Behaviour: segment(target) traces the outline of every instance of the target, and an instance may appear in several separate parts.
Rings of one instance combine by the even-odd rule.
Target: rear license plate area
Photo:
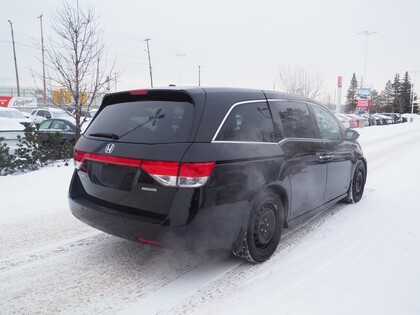
[[[140,169],[135,167],[124,166],[112,164],[98,162],[92,161],[88,161],[87,165],[88,173],[90,180],[94,183],[106,187],[125,191],[129,191],[133,189],[137,181],[140,174]]]

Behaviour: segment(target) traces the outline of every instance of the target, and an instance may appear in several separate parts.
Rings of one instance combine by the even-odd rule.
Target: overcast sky
[[[334,95],[339,74],[343,76],[343,98],[348,87],[352,74],[356,73],[358,80],[363,76],[366,36],[356,34],[365,31],[378,32],[369,36],[365,83],[379,91],[383,89],[387,80],[393,80],[395,73],[403,74],[407,71],[420,70],[420,0],[402,0],[398,1],[382,0],[300,0],[291,1],[269,0],[213,0],[205,1],[195,0],[161,1],[121,0],[117,1],[79,0],[79,6],[92,5],[104,30],[104,40],[110,62],[116,57],[115,70],[122,73],[117,85],[117,90],[134,89],[148,87],[150,82],[145,39],[151,37],[150,46],[154,86],[179,85],[198,85],[198,65],[201,65],[201,85],[243,87],[281,90],[278,73],[281,66],[303,66],[313,73],[321,72],[324,76],[326,93]],[[14,0],[2,3],[0,14],[0,87],[15,87],[16,83],[9,20],[13,22],[20,82],[21,87],[35,86],[29,67],[41,72],[41,51],[35,48],[35,41],[40,41],[40,24],[37,16],[43,13],[44,38],[53,36],[50,26],[50,13],[62,2],[50,0]],[[416,77],[416,92],[420,93],[420,71]]]

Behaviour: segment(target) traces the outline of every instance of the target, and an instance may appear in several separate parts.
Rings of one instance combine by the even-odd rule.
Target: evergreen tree
[[[356,107],[356,99],[358,87],[358,84],[355,73],[353,73],[353,74],[348,91],[347,90],[346,101],[345,112],[350,113],[350,112],[354,112]]]
[[[393,95],[393,86],[390,80],[388,80],[383,91],[380,93],[378,103],[379,103],[377,108],[378,112],[392,112],[394,98]]]
[[[403,109],[401,109],[402,104],[401,93],[401,83],[399,73],[395,74],[394,81],[392,84],[392,99],[393,97],[392,106],[392,111],[395,112],[402,112]]]
[[[14,169],[14,160],[13,155],[9,153],[9,148],[5,142],[2,141],[6,140],[2,137],[0,137],[0,175],[7,175],[13,173]]]
[[[401,98],[401,103],[402,101],[401,107],[403,111],[400,113],[411,113],[411,85],[410,78],[408,72],[406,72],[404,76],[403,81],[401,84],[400,94]]]
[[[377,113],[380,103],[380,99],[379,94],[374,88],[371,92],[371,100],[370,109],[370,113]]]

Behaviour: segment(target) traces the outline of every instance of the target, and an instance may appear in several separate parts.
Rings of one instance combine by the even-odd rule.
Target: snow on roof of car
[[[0,131],[20,131],[25,129],[25,127],[17,121],[6,118],[0,117]]]

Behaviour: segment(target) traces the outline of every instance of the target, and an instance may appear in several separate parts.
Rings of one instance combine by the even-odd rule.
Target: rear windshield
[[[137,102],[120,103],[108,105],[101,110],[85,132],[85,136],[92,137],[111,137],[122,142],[139,143],[163,143],[186,142],[190,141],[194,107],[191,103],[185,102],[163,101],[141,101]]]

